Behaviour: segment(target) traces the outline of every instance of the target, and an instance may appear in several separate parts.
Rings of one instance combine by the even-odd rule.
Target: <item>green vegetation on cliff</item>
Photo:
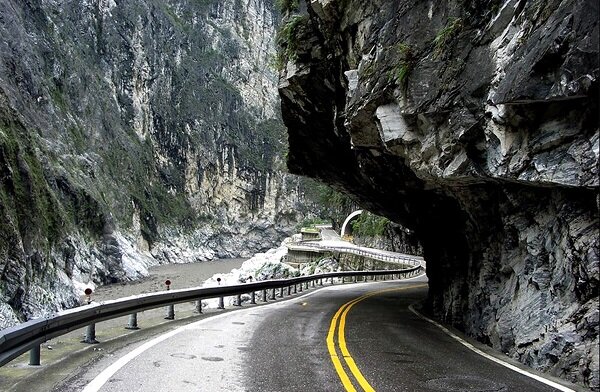
[[[390,220],[385,217],[379,216],[365,211],[360,215],[351,223],[353,236],[364,237],[372,237],[379,236],[383,235],[386,229],[390,223]]]

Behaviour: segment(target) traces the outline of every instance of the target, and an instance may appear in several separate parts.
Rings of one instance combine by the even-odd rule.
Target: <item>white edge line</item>
[[[227,312],[218,315],[210,316],[196,322],[190,323],[163,334],[139,346],[121,357],[116,361],[102,371],[91,381],[86,385],[82,392],[97,392],[103,387],[114,374],[132,360],[147,350],[167,339],[168,339],[188,329],[192,329],[199,325],[210,321],[227,316],[232,312]],[[310,296],[317,293],[321,289],[334,289],[350,286],[347,284],[338,284],[338,285],[318,287],[318,289],[300,296],[274,302],[260,306],[261,308],[279,305],[287,301],[296,300]],[[252,310],[256,310],[255,307],[235,310],[235,312],[243,312]],[[410,280],[404,279],[400,281]]]
[[[486,353],[464,340],[437,322],[423,315],[414,309],[412,304],[408,307],[413,313],[422,319],[427,321],[438,327],[445,333],[472,351],[500,365],[545,384],[564,392],[576,392],[576,391],[567,387],[547,379],[543,377],[529,372]]]
[[[114,374],[132,360],[147,350],[167,339],[168,339],[188,329],[192,329],[199,325],[210,321],[227,316],[232,312],[228,312],[208,317],[203,319],[177,328],[161,335],[139,346],[121,357],[101,372],[91,381],[86,385],[82,392],[97,392],[103,387]],[[310,296],[324,289],[336,289],[349,286],[349,284],[340,284],[336,285],[319,287],[315,290],[297,297],[287,299],[274,302],[260,306],[261,308],[278,305],[291,300],[296,300]],[[421,275],[418,276],[399,280],[401,282],[413,280],[423,276]],[[242,312],[255,310],[255,307],[244,309],[239,309],[234,312]],[[367,282],[370,283],[381,283],[382,281],[377,282]]]

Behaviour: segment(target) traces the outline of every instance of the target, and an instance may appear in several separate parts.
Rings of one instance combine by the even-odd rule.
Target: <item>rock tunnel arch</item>
[[[346,231],[347,227],[351,220],[352,220],[358,216],[359,215],[363,213],[363,210],[357,210],[348,215],[343,224],[340,232],[340,236],[343,238],[346,233]]]

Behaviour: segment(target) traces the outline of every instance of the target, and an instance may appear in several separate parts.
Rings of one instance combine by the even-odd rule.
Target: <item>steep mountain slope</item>
[[[277,243],[304,216],[303,195],[299,179],[283,173],[283,159],[287,146],[276,94],[276,73],[271,64],[278,16],[271,1],[151,0],[118,1],[110,0],[0,0],[0,327],[75,303],[84,282],[104,283],[139,277],[151,264],[248,255]]]

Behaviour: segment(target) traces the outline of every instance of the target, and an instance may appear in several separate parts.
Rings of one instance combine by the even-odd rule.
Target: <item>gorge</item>
[[[424,253],[429,281],[427,308],[431,315],[532,368],[599,391],[599,252],[598,3],[591,0],[452,0],[448,2],[393,0],[0,0],[0,328],[76,305],[83,286],[139,279],[151,265],[244,256],[273,247],[302,221],[330,208],[333,196],[301,176],[312,177],[353,198],[359,206],[393,221],[384,230],[395,250]],[[343,202],[336,213],[350,207]]]
[[[279,16],[271,1],[142,0],[138,1],[90,0],[41,1],[1,0],[0,5],[0,227],[0,328],[76,304],[84,286],[134,279],[146,274],[148,266],[165,263],[199,261],[216,258],[247,256],[280,243],[313,208],[304,191],[306,181],[285,173],[286,134],[280,115],[276,70],[271,64],[275,51],[274,39]]]

